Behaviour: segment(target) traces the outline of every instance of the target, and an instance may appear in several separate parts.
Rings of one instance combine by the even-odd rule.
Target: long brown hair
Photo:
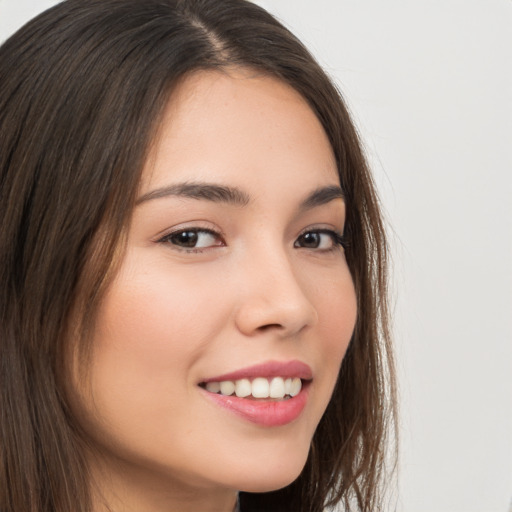
[[[341,501],[347,510],[374,511],[382,509],[381,483],[384,475],[387,435],[396,425],[395,383],[388,322],[386,278],[386,242],[378,201],[359,140],[341,96],[302,44],[266,11],[244,0],[68,0],[35,18],[0,47],[0,322],[0,509],[4,512],[90,512],[89,481],[81,447],[81,432],[66,403],[64,369],[73,330],[81,332],[78,348],[86,352],[88,329],[119,259],[144,163],[162,113],[176,83],[191,71],[243,66],[277,77],[292,86],[305,98],[322,123],[333,148],[347,205],[346,233],[350,244],[346,252],[357,294],[358,316],[355,331],[343,362],[334,394],[315,434],[306,466],[297,480],[281,490],[259,494],[241,493],[242,511],[316,512]]]

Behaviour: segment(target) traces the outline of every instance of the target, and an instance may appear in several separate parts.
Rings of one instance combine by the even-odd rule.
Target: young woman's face
[[[89,384],[77,386],[80,398],[79,416],[93,444],[111,475],[121,475],[134,486],[142,482],[165,482],[169,489],[210,489],[266,491],[287,485],[301,473],[314,431],[330,399],[356,319],[355,291],[342,246],[345,210],[332,149],[318,119],[298,93],[276,79],[234,70],[229,73],[199,72],[186,79],[172,96],[143,174],[142,188],[134,211],[122,264],[102,303],[95,329]]]

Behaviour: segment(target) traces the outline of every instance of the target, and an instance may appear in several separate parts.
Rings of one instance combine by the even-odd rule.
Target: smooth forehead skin
[[[311,160],[311,173],[327,184],[339,184],[333,152],[324,130],[309,106],[299,93],[283,82],[252,70],[233,68],[223,72],[213,71],[195,73],[185,78],[174,92],[162,123],[163,129],[156,138],[156,144],[143,174],[142,195],[149,190],[166,182],[167,177],[158,172],[167,168],[155,161],[155,155],[170,162],[174,159],[179,159],[185,163],[181,168],[195,172],[198,179],[208,180],[209,175],[221,170],[227,180],[243,183],[249,179],[260,180],[257,169],[272,165],[276,174],[285,166],[297,164],[290,162],[290,152],[295,148],[301,148],[301,158],[305,168]],[[175,169],[173,179],[180,182],[179,169]],[[207,167],[204,161],[204,154],[212,155]],[[272,163],[265,150],[266,146],[272,154]],[[223,169],[216,169],[217,162],[222,162]],[[245,109],[237,108],[242,103]],[[222,152],[222,159],[216,158]]]

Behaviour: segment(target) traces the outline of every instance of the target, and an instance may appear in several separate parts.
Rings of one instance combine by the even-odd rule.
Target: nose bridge
[[[245,257],[244,267],[247,278],[241,298],[237,314],[237,322],[240,329],[247,334],[273,328],[283,336],[292,335],[302,330],[304,327],[314,325],[317,320],[317,312],[308,295],[307,290],[298,278],[292,255],[281,245],[272,244],[271,248],[264,244],[258,251],[253,251]]]

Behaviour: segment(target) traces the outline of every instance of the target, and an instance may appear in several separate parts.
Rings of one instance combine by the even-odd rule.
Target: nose
[[[235,321],[238,328],[245,335],[252,336],[265,331],[273,331],[280,337],[284,338],[294,336],[308,327],[314,326],[318,320],[318,314],[314,305],[308,296],[305,283],[301,283],[290,259],[284,254],[279,255],[273,254],[270,258],[268,253],[266,257],[255,258],[249,268],[245,267],[244,278],[240,280],[242,288],[239,297],[239,303],[235,313]]]

